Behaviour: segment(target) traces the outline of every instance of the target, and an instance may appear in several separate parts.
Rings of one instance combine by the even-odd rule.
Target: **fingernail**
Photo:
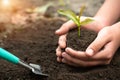
[[[68,52],[72,49],[68,47],[67,47],[65,51]]]
[[[59,33],[60,31],[61,30],[56,30],[56,33]]]
[[[89,56],[92,56],[94,53],[93,49],[87,49],[86,52]]]
[[[62,57],[65,57],[66,55],[66,53],[64,51],[62,54]]]

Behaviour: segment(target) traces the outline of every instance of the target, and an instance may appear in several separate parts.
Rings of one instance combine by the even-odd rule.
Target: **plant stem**
[[[80,26],[78,26],[78,35],[80,38]]]

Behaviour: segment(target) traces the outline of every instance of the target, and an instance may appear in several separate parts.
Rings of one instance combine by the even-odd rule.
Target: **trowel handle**
[[[11,53],[2,48],[0,48],[0,58],[1,58],[15,64],[18,64],[20,60],[20,59]]]

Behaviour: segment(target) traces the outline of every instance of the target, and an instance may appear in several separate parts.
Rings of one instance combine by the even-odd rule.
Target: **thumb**
[[[107,36],[105,35],[109,35],[104,33],[106,32],[102,32],[106,30],[104,30],[100,32],[99,33],[96,39],[90,44],[86,50],[86,55],[88,56],[92,56],[103,48],[104,48],[105,44],[110,41],[110,38]]]
[[[76,27],[75,23],[71,20],[67,22],[62,25],[60,29],[59,27],[59,29],[55,31],[55,34],[60,35],[66,34],[69,30],[75,28]]]

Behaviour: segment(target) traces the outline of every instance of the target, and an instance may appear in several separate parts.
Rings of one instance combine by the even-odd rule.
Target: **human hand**
[[[61,49],[59,45],[57,49],[56,48],[56,53],[58,57],[59,58],[57,58],[59,62],[61,62],[74,66],[81,66],[85,67],[98,65],[102,65],[109,64],[112,59],[112,58],[114,55],[114,54],[120,45],[120,34],[119,30],[120,32],[120,26],[119,28],[120,23],[117,23],[117,24],[107,27],[103,28],[98,34],[97,38],[93,41],[93,44],[92,42],[88,48],[87,48],[85,52],[79,51],[74,50],[70,48],[66,48],[65,51],[66,52],[61,52]],[[64,47],[66,46],[62,44],[62,47]],[[63,38],[65,37],[63,36],[62,36]],[[63,42],[58,42],[61,43]]]
[[[120,46],[120,30],[119,32],[120,28],[120,22],[119,22],[115,24],[114,25],[103,28],[98,34],[97,38],[90,44],[86,50],[86,55],[90,57],[88,58],[93,58],[93,57],[97,59],[98,61],[102,61],[102,63],[96,63],[99,64],[109,64],[111,61],[116,51]]]
[[[66,47],[66,38],[67,34],[69,31],[70,30],[74,28],[76,28],[76,26],[73,21],[69,21],[65,23],[61,26],[62,27],[55,32],[55,33],[60,36],[58,41],[58,45],[59,43],[57,50],[56,48],[57,61],[60,62],[61,62],[62,58],[62,53],[63,53],[61,49],[65,49]],[[100,23],[99,20],[98,20],[94,18],[92,19],[96,20],[91,23],[81,27],[82,28],[84,28],[98,32],[103,26],[104,28],[103,24]],[[88,17],[81,17],[81,20],[83,20],[87,18]]]

